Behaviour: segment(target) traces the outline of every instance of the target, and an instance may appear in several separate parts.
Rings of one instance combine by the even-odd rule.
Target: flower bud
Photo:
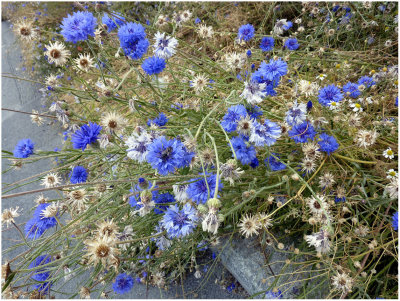
[[[220,208],[221,206],[221,201],[219,199],[215,198],[212,198],[207,201],[207,205],[210,209],[212,207],[216,208]]]
[[[149,203],[152,199],[152,195],[151,191],[147,190],[145,190],[141,192],[140,195],[141,202],[144,204]]]

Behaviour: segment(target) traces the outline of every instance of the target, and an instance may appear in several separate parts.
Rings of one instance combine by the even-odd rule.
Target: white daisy
[[[121,115],[115,112],[107,112],[101,119],[101,125],[110,133],[116,133],[121,132],[124,128],[126,121]]]
[[[23,40],[28,42],[37,38],[38,37],[38,33],[36,29],[34,28],[33,27],[33,23],[25,20],[22,20],[14,26],[14,30],[19,37]]]
[[[318,75],[317,75],[316,79],[318,79],[322,81],[323,80],[328,76],[325,74],[320,74]]]
[[[317,83],[312,82],[305,80],[300,80],[299,84],[299,88],[301,93],[308,97],[316,94],[319,89],[319,87]]]
[[[340,105],[341,103],[340,102],[332,101],[328,103],[329,109],[333,111],[337,111],[340,109]]]
[[[43,185],[47,188],[51,188],[56,186],[61,183],[61,179],[59,177],[57,173],[50,173],[44,177],[42,181],[41,185]]]
[[[47,50],[44,54],[48,57],[48,61],[51,63],[55,63],[56,66],[62,66],[66,64],[68,59],[70,55],[71,54],[69,50],[65,49],[65,45],[64,44],[57,41],[54,43],[50,42],[50,44],[45,46]]]
[[[79,58],[74,59],[76,66],[75,64],[75,69],[81,72],[84,71],[84,72],[88,72],[90,69],[90,68],[94,67],[93,60],[90,56],[90,54],[79,54]]]
[[[377,138],[379,134],[374,130],[370,131],[364,130],[360,130],[355,138],[355,142],[356,142],[358,146],[362,147],[367,148],[375,143]]]
[[[2,213],[2,224],[5,223],[7,228],[11,225],[9,224],[15,223],[14,218],[20,216],[19,212],[18,214],[19,207],[18,206],[14,208],[16,209],[11,208],[9,209],[5,209]]]
[[[253,234],[258,235],[258,231],[261,227],[261,225],[256,217],[249,215],[245,214],[241,219],[241,223],[238,224],[241,233],[247,238],[252,236]]]
[[[182,22],[186,22],[191,19],[192,14],[189,10],[186,10],[182,12],[180,16],[182,21]]]
[[[58,84],[58,79],[56,75],[51,74],[45,78],[45,84],[50,87],[53,88],[57,86]]]
[[[203,24],[201,24],[197,30],[198,34],[200,37],[201,38],[212,38],[212,37],[214,33],[212,26],[207,26]]]
[[[393,151],[390,147],[383,152],[383,156],[386,158],[393,159],[394,157],[394,153]]]
[[[352,291],[353,279],[347,274],[343,272],[344,273],[340,273],[338,272],[333,278],[332,276],[333,283],[332,283],[335,288],[336,289],[341,291],[343,295],[344,294],[345,294]]]
[[[239,53],[233,52],[225,55],[225,62],[228,68],[232,70],[239,69],[241,69],[244,65],[246,61],[246,55],[242,53]]]
[[[361,105],[362,104],[356,103],[351,102],[350,105],[351,108],[353,108],[352,111],[355,112],[363,112],[363,109]]]
[[[398,177],[398,173],[393,169],[389,169],[387,172],[387,177],[388,179],[392,179]]]
[[[209,80],[205,75],[201,74],[198,74],[192,81],[191,85],[197,94],[198,93],[202,91],[203,91],[209,81]]]

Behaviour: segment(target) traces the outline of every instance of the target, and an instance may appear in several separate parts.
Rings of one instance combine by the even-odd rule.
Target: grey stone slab
[[[298,263],[304,261],[304,258],[300,256],[293,257],[293,252],[285,252],[294,241],[284,240],[285,248],[282,252],[276,250],[270,246],[266,246],[263,251],[260,244],[255,238],[250,238],[246,239],[235,234],[232,239],[226,238],[222,240],[219,247],[215,249],[219,254],[222,263],[232,274],[250,295],[256,298],[265,298],[265,292],[275,288],[281,290],[283,298],[288,299],[298,298],[300,294],[305,294],[304,298],[315,299],[325,298],[328,293],[327,287],[328,283],[326,278],[314,280],[311,285],[304,287],[304,279],[318,276],[318,272],[309,270],[311,267],[304,268],[300,265],[293,264],[294,262]],[[287,259],[291,259],[291,264],[285,264]]]

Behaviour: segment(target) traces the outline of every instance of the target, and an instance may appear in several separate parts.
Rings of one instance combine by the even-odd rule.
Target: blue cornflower
[[[249,141],[254,143],[256,147],[257,146],[262,146],[266,145],[268,146],[272,146],[281,135],[281,129],[279,125],[267,119],[266,119],[264,123],[265,124],[261,124],[256,121],[253,121],[251,129],[251,133]]]
[[[241,40],[248,41],[254,37],[254,33],[255,31],[254,27],[250,24],[245,24],[247,25],[243,25],[239,28],[238,35],[238,39]]]
[[[117,275],[116,279],[115,277],[115,281],[112,285],[113,291],[119,294],[124,294],[130,291],[132,288],[134,284],[134,281],[132,277],[124,273]]]
[[[398,107],[398,95],[395,100],[395,106]]]
[[[306,105],[301,103],[299,104],[298,105],[297,100],[296,99],[293,105],[286,113],[286,121],[289,125],[294,126],[302,123],[306,121],[307,115],[306,117],[307,111],[307,107]]]
[[[264,160],[265,165],[271,169],[271,171],[277,171],[286,169],[286,165],[285,164],[278,161],[278,160],[274,157],[280,158],[281,157],[277,154],[275,153],[271,153],[276,157],[272,156],[272,155],[268,157]]]
[[[168,119],[164,113],[162,111],[154,120],[148,119],[147,124],[149,126],[151,126],[152,123],[155,124],[160,127],[165,125],[168,121]]]
[[[275,40],[271,37],[263,37],[261,41],[260,47],[263,52],[270,51],[274,48],[274,42]]]
[[[250,119],[255,120],[256,120],[261,116],[263,115],[261,108],[256,105],[247,105],[246,108],[247,113],[250,117]]]
[[[336,202],[334,203],[345,202],[346,201],[346,197],[345,196],[341,197],[335,196],[334,201]]]
[[[259,161],[257,157],[253,158],[252,162],[249,164],[253,169],[259,166]]]
[[[280,58],[277,59],[279,60],[270,59],[269,63],[267,64],[263,61],[260,66],[259,71],[263,72],[262,73],[263,78],[270,81],[279,80],[279,78],[287,74],[288,70],[287,67],[288,67],[287,63]]]
[[[199,173],[202,175],[201,178],[191,179],[187,189],[186,192],[190,198],[198,204],[202,203],[204,204],[209,198],[218,197],[214,196],[216,183],[216,175],[214,174],[206,173],[207,184],[202,173]],[[224,187],[219,178],[219,183],[218,187],[220,191]],[[208,184],[208,189],[206,188]],[[209,193],[207,192],[209,188]]]
[[[371,86],[376,84],[375,80],[374,82],[372,78],[373,77],[366,76],[361,77],[358,81],[358,85],[363,85],[367,88],[371,87]]]
[[[283,298],[281,290],[276,291],[278,292],[273,292],[272,290],[265,292],[265,299],[279,299]]]
[[[125,18],[118,13],[117,12],[113,12],[111,19],[106,12],[102,18],[102,23],[107,26],[106,27],[107,31],[110,32],[117,28],[117,26],[119,27],[123,25],[125,22]]]
[[[162,72],[165,69],[166,65],[165,60],[162,58],[155,56],[151,57],[150,57],[144,60],[141,66],[144,71],[149,75],[158,74]]]
[[[81,166],[77,166],[73,168],[73,169],[70,173],[69,178],[70,176],[70,182],[73,184],[83,183],[86,182],[88,174],[87,170],[83,167]]]
[[[37,257],[35,260],[30,263],[29,268],[30,269],[32,269],[40,266],[45,265],[51,262],[51,256],[46,254],[47,255],[42,255]],[[49,278],[50,274],[49,270],[45,268],[41,268],[34,271],[32,276],[30,277],[33,279],[37,281],[45,281]]]
[[[290,50],[296,50],[300,47],[299,46],[298,42],[296,38],[290,38],[286,40],[284,44],[285,47]]]
[[[130,192],[135,193],[133,192],[137,192],[137,194],[135,194],[129,197],[129,204],[132,206],[130,207],[134,207],[138,210],[142,207],[144,206],[140,204],[137,204],[141,202],[140,196],[140,192],[144,190],[148,190],[159,187],[156,185],[153,187],[153,183],[144,179],[145,178],[139,178],[138,182],[139,183],[134,186],[134,189],[130,189]],[[159,190],[151,190],[152,196],[153,201],[157,196],[159,192],[157,191]]]
[[[196,228],[198,219],[197,210],[188,203],[183,206],[184,207],[180,210],[177,204],[170,206],[165,213],[161,221],[161,225],[167,230],[167,234],[169,238],[178,238],[186,236],[192,232]]]
[[[313,102],[311,100],[307,102],[307,110],[308,112],[311,111],[311,110],[313,106]]]
[[[234,282],[232,282],[226,289],[228,290],[226,291],[232,292],[235,288],[236,286]]]
[[[339,88],[332,84],[324,87],[319,91],[318,100],[320,104],[324,106],[328,106],[330,102],[334,101],[335,102],[339,102],[343,99],[343,95],[340,90]]]
[[[312,126],[310,122],[306,121],[301,124],[297,125],[292,128],[292,130],[288,131],[289,137],[295,141],[295,143],[303,143],[307,142],[308,139],[313,140],[316,134],[316,133],[313,126]]]
[[[146,37],[145,28],[140,24],[129,22],[119,28],[118,32],[118,36],[120,41],[120,45],[126,55],[133,59],[138,59],[142,57],[146,53],[149,43]]]
[[[238,160],[244,165],[249,165],[256,156],[256,151],[253,145],[247,145],[243,138],[237,137],[233,137],[231,140],[232,146],[234,150]]]
[[[162,175],[166,175],[175,171],[175,169],[187,165],[187,152],[185,151],[184,146],[179,140],[175,139],[168,140],[163,136],[156,139],[148,146],[147,162],[151,164],[152,168],[157,169],[158,173]]]
[[[320,146],[319,150],[322,151],[326,152],[329,155],[333,152],[337,150],[339,147],[339,145],[334,137],[326,134],[327,133],[321,133],[319,137],[322,140],[318,141],[318,143]]]
[[[361,95],[361,91],[358,88],[358,84],[349,82],[345,85],[344,85],[342,89],[345,94],[353,98],[356,98]]]
[[[57,225],[57,220],[53,217],[46,217],[43,215],[43,211],[51,204],[48,203],[42,203],[44,204],[39,204],[35,211],[33,215],[33,218],[26,223],[25,228],[25,233],[26,237],[33,240],[39,238],[45,231],[46,230],[53,227]]]
[[[282,27],[285,31],[289,29],[293,26],[293,23],[291,21],[287,21],[285,25],[282,26]]]
[[[267,65],[264,61],[259,68],[251,75],[251,80],[266,84],[266,87],[264,91],[261,91],[266,93],[266,95],[273,96],[277,95],[276,91],[273,89],[275,88],[279,85],[279,81],[280,77],[276,77],[273,81],[269,80],[266,78],[267,74],[265,68],[266,64]]]
[[[82,125],[79,130],[76,131],[71,137],[71,142],[73,143],[73,147],[76,149],[80,149],[85,150],[88,144],[91,144],[96,142],[98,138],[98,136],[102,128],[101,126],[95,123],[89,122],[89,124],[87,125]]]
[[[227,112],[223,118],[222,122],[221,123],[222,126],[226,132],[231,132],[235,131],[237,127],[237,123],[240,119],[241,117],[245,117],[247,114],[246,108],[242,105],[235,105],[237,106],[233,106],[229,107]]]
[[[38,238],[44,233],[45,229],[42,229],[38,224],[38,223],[37,219],[33,218],[26,223],[25,228],[25,236],[30,239],[32,239],[34,240]]]
[[[201,22],[201,19],[197,18],[195,20],[195,24],[197,24]]]
[[[57,221],[55,217],[45,217],[44,212],[45,211],[47,207],[51,205],[50,203],[44,203],[38,205],[33,215],[33,217],[37,222],[37,226],[44,230],[46,230],[53,227],[57,225]]]
[[[397,213],[396,211],[392,217],[392,226],[395,231],[398,231],[398,210]]]
[[[97,20],[91,12],[85,11],[83,12],[79,11],[69,15],[63,19],[61,27],[62,28],[61,33],[67,42],[71,42],[75,43],[81,41],[87,40],[89,36],[94,36]]]
[[[249,59],[252,55],[252,54],[251,50],[247,50],[246,54]]]
[[[164,212],[168,207],[168,205],[157,205],[160,204],[165,204],[172,203],[176,201],[173,195],[167,192],[167,193],[158,194],[155,199],[156,207],[155,205],[154,211],[156,214],[160,214]]]
[[[13,154],[15,158],[26,158],[33,154],[34,147],[34,143],[29,138],[27,139],[23,139],[19,141],[18,142],[14,149],[14,150]]]

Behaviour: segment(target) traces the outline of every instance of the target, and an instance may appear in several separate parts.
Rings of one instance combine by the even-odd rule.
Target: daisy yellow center
[[[337,103],[335,102],[331,102],[331,106],[337,106]]]
[[[361,107],[361,105],[357,103],[356,102],[355,107],[358,109],[362,108]]]
[[[393,171],[392,171],[388,174],[391,176],[395,176],[397,174]]]
[[[393,151],[391,150],[387,150],[387,154],[390,156],[393,155]]]

